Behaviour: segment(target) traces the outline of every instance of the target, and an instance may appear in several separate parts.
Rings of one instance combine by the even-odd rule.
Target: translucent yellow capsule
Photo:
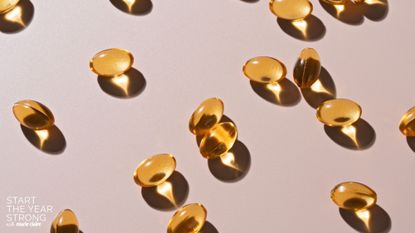
[[[401,119],[399,127],[400,131],[406,136],[415,136],[415,107],[413,107],[406,112]]]
[[[207,213],[206,209],[202,204],[198,203],[193,203],[187,205],[176,211],[177,212],[173,215],[168,224],[167,233],[198,233],[203,227],[206,221]]]
[[[208,159],[216,158],[224,154],[230,150],[234,144],[237,138],[237,128],[233,123],[229,122],[224,122],[215,125],[202,139],[200,143],[200,151],[203,156]]]
[[[350,125],[359,120],[362,112],[361,108],[358,104],[351,100],[345,99],[335,99],[331,100],[328,100],[322,103],[317,109],[317,119],[326,125],[331,126],[346,126]]]
[[[50,232],[53,233],[79,233],[79,226],[77,218],[75,214],[72,210],[68,209],[65,209],[59,213],[53,221],[52,223]]]
[[[19,123],[26,127],[34,130],[45,129],[50,127],[54,124],[55,120],[53,115],[51,111],[47,107],[40,103],[33,100],[24,100],[18,102],[14,104],[13,108],[13,112],[15,116]]]
[[[320,57],[316,50],[312,48],[307,48],[302,50],[295,66],[293,74],[295,83],[301,88],[309,88],[319,77],[321,69]]]
[[[141,162],[138,166],[134,173],[134,179],[137,184],[143,187],[151,187],[156,186],[164,182],[172,175],[176,168],[176,160],[172,154],[159,154],[150,157]]]
[[[191,132],[196,135],[201,135],[205,133],[216,124],[220,121],[223,115],[224,109],[224,105],[221,99],[217,98],[210,98],[203,101],[193,113],[189,121],[189,127]]]
[[[336,205],[340,208],[357,211],[356,210],[366,209],[371,207],[376,204],[377,198],[377,194],[372,189],[365,185],[357,182],[345,182],[337,185],[332,189],[331,194],[331,198]]]
[[[0,14],[2,14],[6,13],[14,8],[20,1],[21,0],[0,0]]]
[[[286,68],[284,64],[278,60],[274,58],[265,56],[260,56],[251,59],[246,62],[243,67],[243,72],[246,77],[253,81],[261,83],[274,83],[286,77]]]
[[[276,16],[283,19],[290,20],[298,20],[303,19],[310,15],[313,9],[313,7],[312,3],[308,0],[270,0],[269,5],[269,7],[272,13]]]
[[[113,77],[114,76],[120,75],[127,71],[127,70],[131,68],[134,61],[133,55],[128,51],[123,49],[115,48],[104,50],[98,53],[91,59],[90,64],[90,69],[95,73],[101,76]]]

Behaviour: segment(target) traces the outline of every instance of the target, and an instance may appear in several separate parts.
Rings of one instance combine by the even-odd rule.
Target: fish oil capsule
[[[313,7],[312,3],[308,0],[270,0],[269,5],[269,7],[272,13],[276,16],[283,19],[290,20],[298,20],[303,19],[310,15],[313,9]]]
[[[51,227],[51,233],[79,233],[79,226],[77,218],[75,214],[72,210],[68,209],[65,209],[59,213],[53,221]]]
[[[369,208],[376,204],[377,198],[377,194],[369,187],[363,184],[356,182],[344,182],[337,185],[332,189],[331,194],[331,198],[333,201],[339,208],[351,210],[355,211]]]
[[[23,100],[14,104],[13,108],[13,112],[15,117],[19,122],[21,124],[26,127],[34,130],[45,129],[50,127],[54,125],[55,120],[53,115],[51,111],[47,107],[40,103],[36,101],[32,100]]]
[[[153,187],[165,182],[168,178],[172,175],[176,168],[176,160],[172,154],[159,154],[150,157],[141,162],[138,166],[134,173],[134,179],[137,184],[143,187]]]
[[[293,74],[295,83],[301,88],[308,88],[319,78],[321,69],[320,57],[316,50],[312,48],[307,48],[302,50],[295,66]]]
[[[206,221],[207,216],[207,212],[205,208],[202,204],[198,203],[193,203],[187,205],[176,211],[170,220],[168,224],[167,233],[198,233],[203,227]]]
[[[189,121],[189,127],[191,132],[196,135],[201,135],[205,133],[216,124],[220,121],[223,115],[224,109],[224,105],[222,100],[218,98],[210,98],[203,101],[193,113]]]
[[[406,112],[401,119],[399,127],[400,131],[406,136],[415,136],[415,107],[413,107]]]
[[[353,101],[346,99],[335,99],[331,100],[328,100],[322,103],[317,109],[317,119],[326,125],[331,126],[346,126],[350,125],[359,120],[362,112],[361,108],[358,104]]]
[[[243,67],[243,72],[246,77],[253,81],[261,83],[274,83],[286,77],[286,68],[284,64],[278,60],[274,58],[265,56],[260,56],[251,59],[246,62]]]
[[[110,77],[117,76],[122,74],[132,67],[134,60],[133,55],[128,51],[123,49],[115,48],[104,50],[98,53],[91,59],[90,64],[90,69],[95,73],[101,76],[105,76]]]
[[[229,122],[224,122],[215,125],[202,139],[200,143],[200,151],[203,157],[210,159],[216,158],[224,154],[230,150],[234,144],[236,140],[237,136],[237,128],[233,123]]]
[[[8,12],[14,8],[20,1],[21,0],[0,0],[0,14],[3,14]]]

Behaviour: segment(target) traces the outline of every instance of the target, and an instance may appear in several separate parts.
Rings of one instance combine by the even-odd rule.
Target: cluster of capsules
[[[196,136],[199,146],[200,152],[205,159],[214,159],[225,155],[233,146],[236,141],[238,135],[238,131],[234,123],[229,121],[221,122],[224,112],[224,105],[222,100],[218,98],[210,98],[203,101],[192,114],[189,121],[189,130]]]

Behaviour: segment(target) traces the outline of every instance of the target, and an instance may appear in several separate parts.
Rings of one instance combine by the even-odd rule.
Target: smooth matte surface
[[[205,0],[153,1],[153,9],[149,14],[139,16],[129,15],[119,10],[106,0],[47,1],[33,0],[35,12],[32,23],[24,30],[15,34],[0,33],[1,95],[0,103],[1,175],[1,218],[5,218],[5,197],[11,195],[37,195],[40,203],[54,205],[54,213],[47,215],[48,223],[39,228],[7,228],[1,223],[1,232],[15,233],[20,232],[43,233],[49,231],[49,224],[60,210],[70,207],[76,214],[83,233],[166,232],[168,220],[175,211],[159,211],[147,205],[132,177],[136,165],[145,158],[156,153],[173,153],[177,160],[177,169],[189,183],[189,195],[186,203],[201,202],[207,209],[209,222],[221,233],[280,232],[345,233],[354,232],[330,199],[330,190],[338,183],[351,180],[367,184],[377,192],[379,206],[387,212],[392,221],[391,232],[414,233],[415,188],[413,184],[415,173],[415,155],[398,129],[400,117],[415,104],[413,69],[415,29],[411,23],[415,21],[415,1],[389,1],[389,13],[383,21],[375,22],[367,19],[360,25],[345,24],[328,14],[316,0],[313,14],[325,24],[326,32],[322,39],[305,43],[286,34],[269,11],[267,0],[251,3],[238,0]],[[376,140],[371,147],[361,151],[347,149],[333,142],[315,116],[315,110],[302,98],[295,106],[280,106],[268,102],[255,93],[241,71],[244,61],[262,55],[274,56],[286,64],[289,78],[292,82],[292,70],[300,51],[306,47],[314,47],[320,54],[323,66],[331,75],[335,83],[338,97],[351,98],[362,106],[364,119],[376,131]],[[250,170],[239,182],[225,184],[210,173],[207,162],[200,154],[194,136],[188,131],[188,119],[200,102],[209,97],[220,97],[225,103],[225,115],[232,119],[239,129],[239,139],[249,150],[251,158]],[[144,75],[147,85],[140,95],[128,99],[116,98],[102,91],[95,75],[88,68],[89,59],[97,52],[110,47],[120,47],[130,50],[136,59],[134,67]],[[11,110],[13,103],[28,98],[42,102],[53,111],[57,125],[66,139],[66,147],[62,154],[50,155],[35,148],[25,137]]]

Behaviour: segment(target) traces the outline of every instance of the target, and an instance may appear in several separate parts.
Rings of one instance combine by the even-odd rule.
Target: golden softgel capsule
[[[415,136],[415,107],[413,107],[406,112],[401,119],[399,127],[400,131],[406,136]]]
[[[357,182],[345,182],[339,184],[335,186],[331,192],[331,198],[333,201],[339,208],[351,210],[355,211],[369,208],[376,204],[377,198],[377,194],[372,189],[365,185]]]
[[[95,73],[101,76],[105,76],[110,77],[117,76],[122,74],[132,67],[134,60],[133,55],[128,51],[123,49],[115,48],[104,50],[98,53],[91,59],[90,64],[90,69]]]
[[[173,215],[168,224],[167,233],[198,233],[203,227],[206,221],[207,213],[206,209],[202,204],[198,203],[193,203],[187,205],[176,211],[177,212]]]
[[[193,113],[189,121],[189,128],[192,133],[196,135],[201,135],[205,133],[216,124],[220,121],[223,115],[224,109],[224,105],[222,100],[218,98],[210,98],[203,101]]]
[[[302,50],[298,59],[295,66],[293,74],[295,83],[301,88],[308,88],[319,78],[321,69],[320,57],[316,50],[312,48],[307,48]]]
[[[21,124],[26,127],[34,130],[45,129],[50,127],[54,125],[55,120],[53,115],[51,111],[47,107],[40,103],[33,100],[23,100],[14,104],[13,108],[13,112],[15,117],[19,122]]]
[[[21,0],[0,0],[0,14],[2,14],[6,13],[14,8],[20,1]]]
[[[269,83],[274,83],[284,78],[285,78],[287,72],[284,64],[278,60],[274,58],[265,56],[260,56],[251,59],[246,62],[243,67],[243,72],[246,77],[255,82],[264,83],[268,84]]]
[[[272,13],[276,16],[283,19],[290,20],[298,20],[303,19],[310,15],[313,9],[313,7],[312,3],[308,0],[270,0],[269,5],[269,7]]]
[[[317,109],[317,119],[326,125],[331,126],[346,126],[350,125],[359,120],[362,112],[361,108],[358,104],[351,100],[345,99],[334,99],[332,100],[328,100],[322,103]]]
[[[138,166],[134,173],[134,181],[139,185],[143,187],[153,187],[165,182],[168,178],[172,175],[176,168],[176,160],[172,154],[159,154],[150,157],[141,162]]]
[[[53,233],[79,233],[79,226],[77,218],[75,214],[72,210],[68,209],[65,209],[59,213],[53,221],[51,225],[51,229],[50,232]]]
[[[237,128],[233,123],[229,122],[224,122],[215,125],[202,139],[200,143],[200,151],[204,158],[211,159],[216,158],[224,154],[230,150],[234,144],[237,138]]]

